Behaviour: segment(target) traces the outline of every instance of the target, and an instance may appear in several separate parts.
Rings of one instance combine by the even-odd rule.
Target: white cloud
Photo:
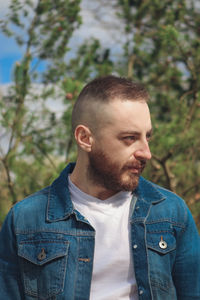
[[[108,3],[104,0],[96,0],[92,1],[86,0],[82,0],[81,5],[81,15],[83,20],[83,24],[74,32],[68,46],[72,50],[67,53],[66,58],[67,59],[74,57],[79,47],[86,39],[89,40],[93,38],[100,40],[102,47],[111,49],[111,55],[113,59],[117,58],[122,52],[122,46],[125,41],[125,36],[123,33],[123,24],[116,15],[116,11],[113,8],[112,4],[116,0],[110,0]],[[0,43],[1,47],[0,54],[0,58],[1,60],[10,58],[14,57],[14,58],[23,56],[23,48],[19,47],[15,41],[13,37],[7,37],[0,33]],[[11,0],[6,1],[4,0],[0,0],[0,18],[4,18],[8,11],[8,7]],[[2,76],[0,72],[0,81]]]
[[[6,12],[11,1],[9,0],[4,1],[6,0],[0,0],[0,9],[1,7],[0,11],[0,15],[1,17],[3,13],[4,14]]]
[[[116,17],[116,11],[112,7],[113,0],[106,4],[104,0],[97,0],[92,2],[88,0],[82,0],[81,5],[81,14],[83,19],[83,23],[80,28],[75,31],[70,43],[70,47],[76,46],[82,43],[84,39],[96,38],[99,39],[104,47],[108,47],[113,46],[120,43],[123,38],[122,26],[122,22],[119,22],[118,17]],[[20,53],[19,47],[13,42],[12,38],[7,39],[6,37],[0,36],[1,42],[1,55],[15,52]],[[6,12],[8,12],[8,7],[11,0],[0,0],[0,8],[1,6],[0,15],[1,18],[5,16]]]

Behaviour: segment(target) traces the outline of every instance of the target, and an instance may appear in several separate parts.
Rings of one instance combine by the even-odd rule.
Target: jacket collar
[[[48,198],[47,213],[46,218],[48,222],[54,222],[62,220],[67,219],[70,215],[75,213],[73,205],[70,197],[70,193],[68,187],[68,176],[73,170],[75,166],[75,163],[70,163],[61,173],[59,177],[54,181],[50,187],[49,192]],[[154,204],[160,202],[165,199],[164,195],[162,194],[154,184],[146,180],[142,177],[140,177],[139,184],[136,190],[135,189],[135,194],[141,199],[147,203]]]
[[[54,181],[50,187],[48,198],[47,213],[47,221],[51,222],[63,220],[67,218],[72,214],[74,213],[74,210],[72,202],[70,198],[70,193],[68,187],[68,176],[73,170],[75,166],[74,162],[67,165],[67,166],[61,173],[59,177]]]
[[[158,185],[155,184],[147,180],[142,177],[140,177],[139,183],[137,188],[135,191],[136,194],[138,198],[140,198],[147,203],[151,204],[155,204],[160,202],[164,200],[166,197],[161,192]]]

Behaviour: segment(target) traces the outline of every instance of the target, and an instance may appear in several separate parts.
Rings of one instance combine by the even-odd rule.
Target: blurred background
[[[128,77],[145,84],[151,95],[150,107],[154,131],[151,146],[153,156],[144,173],[144,177],[171,190],[184,198],[190,209],[200,231],[200,75],[200,5],[194,0],[112,0],[108,1],[102,0],[12,0],[6,1],[0,0],[0,223],[1,225],[9,209],[19,200],[51,183],[68,162],[76,160],[76,148],[71,131],[70,119],[73,105],[82,87],[90,80],[101,75],[111,74]]]

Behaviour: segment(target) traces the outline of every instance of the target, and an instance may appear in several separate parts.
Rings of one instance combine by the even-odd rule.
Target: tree
[[[111,55],[112,49],[108,46],[103,48],[100,42],[97,38],[84,42],[77,51],[75,58],[66,61],[69,39],[81,21],[79,14],[80,8],[80,1],[58,0],[60,1],[41,0],[37,2],[28,0],[24,2],[13,0],[10,7],[10,13],[6,22],[0,23],[3,32],[14,37],[18,43],[22,45],[23,55],[21,61],[16,63],[14,74],[14,84],[7,97],[1,97],[0,106],[1,114],[0,125],[2,129],[0,139],[4,142],[5,136],[9,137],[8,148],[2,147],[0,171],[4,179],[0,184],[6,196],[10,195],[13,203],[48,183],[55,177],[67,161],[75,158],[75,148],[70,126],[71,113],[74,102],[83,85],[92,78],[101,75],[105,75],[113,72],[143,82],[149,89],[151,96],[150,106],[155,130],[151,145],[153,157],[145,173],[146,177],[161,185],[172,190],[185,198],[193,212],[197,223],[200,228],[200,195],[199,191],[200,165],[200,141],[198,135],[198,124],[200,113],[200,99],[199,90],[200,80],[197,74],[200,68],[199,9],[193,0],[184,1],[132,0],[113,0],[108,3],[104,0],[98,1],[98,5],[106,5],[108,11],[113,8],[118,14],[118,21],[124,29],[123,36],[117,35],[116,44],[119,48],[124,44],[124,52],[114,59]],[[110,26],[105,20],[105,12],[94,7],[94,17],[102,21],[103,26],[109,30]],[[59,116],[47,106],[49,97],[58,107],[60,98],[63,105]],[[38,72],[37,65],[42,61],[46,64],[43,72]],[[11,25],[12,33],[7,26]],[[34,85],[34,81],[41,84]],[[27,34],[22,34],[23,29]]]
[[[61,121],[58,121],[54,112],[52,112],[46,104],[46,99],[58,97],[57,102],[62,99],[66,100],[66,94],[80,89],[81,82],[68,82],[68,85],[62,86],[65,79],[65,71],[67,67],[65,56],[68,50],[68,43],[75,29],[81,24],[80,11],[80,0],[46,0],[30,1],[12,0],[9,9],[8,15],[1,22],[1,29],[3,33],[15,39],[18,45],[22,47],[23,54],[21,60],[16,62],[13,73],[13,83],[7,95],[1,96],[0,101],[0,124],[1,132],[0,139],[1,143],[0,152],[0,170],[2,175],[1,186],[7,196],[9,195],[10,202],[14,204],[26,194],[34,191],[46,182],[51,173],[55,176],[59,169],[59,164],[56,164],[51,156],[55,151],[56,141],[55,128],[60,129],[59,125],[65,119],[61,115]],[[46,66],[43,72],[38,72],[38,66],[42,63]],[[63,105],[64,111],[70,107],[70,102],[68,101],[67,105]],[[65,129],[70,124],[66,123]]]
[[[182,196],[186,199],[195,216],[197,224],[200,226],[200,206],[199,202],[200,198],[199,188],[200,182],[200,146],[199,131],[200,105],[200,80],[199,76],[200,66],[200,40],[199,36],[200,20],[199,16],[200,10],[193,0],[186,1],[178,0],[174,1],[166,0],[162,1],[154,0],[153,1],[147,0],[138,1],[126,0],[119,0],[118,3],[121,8],[121,12],[120,16],[126,24],[125,30],[127,37],[127,41],[124,48],[127,66],[126,73],[129,77],[142,81],[149,87],[151,94],[151,100],[150,105],[153,117],[155,132],[152,142],[153,159],[146,173],[147,177]]]
[[[84,42],[79,49],[73,49],[76,54],[74,59],[67,59],[66,54],[70,51],[69,42],[73,32],[81,25],[80,10],[80,0],[45,0],[33,1],[12,0],[8,15],[1,22],[1,29],[3,33],[15,39],[18,45],[22,47],[22,57],[20,61],[16,62],[13,73],[13,83],[7,95],[0,95],[0,126],[1,130],[0,139],[0,171],[2,179],[0,183],[1,192],[0,201],[0,224],[4,218],[6,213],[11,206],[29,194],[49,184],[58,174],[68,161],[74,160],[76,156],[75,145],[71,130],[71,114],[74,102],[83,86],[90,78],[100,75],[104,75],[111,72],[113,67],[109,53],[109,49],[102,49],[100,42],[96,39]],[[42,63],[44,71],[38,68]],[[55,112],[59,106],[61,111]]]

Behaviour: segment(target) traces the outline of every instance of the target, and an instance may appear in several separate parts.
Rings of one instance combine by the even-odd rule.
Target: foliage
[[[83,43],[73,59],[66,59],[66,55],[70,49],[69,44],[71,36],[81,23],[80,10],[80,0],[42,0],[36,1],[32,0],[12,0],[10,5],[9,14],[0,23],[2,32],[8,36],[15,39],[22,49],[22,59],[15,64],[13,72],[13,83],[6,95],[0,96],[0,126],[1,130],[0,139],[0,171],[2,179],[0,183],[1,192],[0,201],[0,222],[2,221],[6,213],[11,206],[29,194],[49,184],[69,161],[76,160],[76,149],[71,130],[71,114],[73,105],[85,82],[93,76],[103,75],[112,71],[112,63],[109,58],[109,50],[102,49],[99,40],[93,40]],[[45,67],[43,71],[39,70],[40,63]]]
[[[73,93],[76,94],[76,89],[79,90],[79,82],[71,82],[63,88],[63,83],[65,80],[65,71],[67,67],[65,56],[68,50],[68,44],[74,30],[81,24],[80,11],[80,0],[46,0],[32,1],[12,0],[10,6],[9,14],[1,22],[1,30],[7,35],[13,37],[22,48],[22,57],[20,61],[16,62],[13,73],[13,83],[8,94],[1,97],[0,102],[0,124],[1,132],[0,139],[1,143],[0,154],[1,173],[4,175],[0,185],[3,190],[7,186],[6,194],[11,203],[14,204],[23,197],[28,194],[43,186],[53,174],[57,174],[60,162],[56,163],[54,159],[55,154],[61,147],[58,140],[65,137],[62,127],[65,119],[65,113],[72,104],[69,101],[66,105],[66,94],[70,93],[73,85]],[[63,103],[60,122],[57,115],[50,109],[48,102],[55,97],[58,98],[53,101],[55,108]],[[38,71],[38,65],[45,61],[45,69],[42,73]],[[65,123],[65,129],[66,131],[70,123]],[[55,135],[57,130],[60,135]]]
[[[125,29],[129,38],[124,49],[127,60],[127,70],[128,76],[134,79],[140,80],[146,84],[151,93],[151,98],[150,105],[155,131],[151,146],[153,154],[153,158],[149,167],[146,172],[146,176],[153,181],[166,187],[177,193],[185,198],[193,212],[196,218],[196,222],[200,227],[200,209],[198,205],[199,199],[200,169],[199,165],[200,157],[200,141],[198,133],[200,114],[200,81],[199,77],[200,63],[200,46],[199,27],[200,23],[199,12],[199,8],[193,0],[185,1],[180,0],[172,1],[168,0],[162,1],[152,0],[134,1],[120,0],[118,2],[122,9],[120,17],[125,21],[126,25]]]
[[[143,82],[149,89],[151,96],[150,105],[154,130],[151,146],[153,157],[145,172],[145,176],[156,183],[170,189],[186,199],[195,217],[196,222],[200,229],[200,195],[199,191],[200,177],[200,141],[198,135],[200,112],[200,80],[198,75],[200,67],[200,45],[199,30],[200,26],[199,9],[194,0],[166,0],[162,1],[154,0],[113,0],[109,3],[102,0],[105,6],[113,5],[118,13],[118,20],[124,28],[123,37],[116,37],[116,45],[119,46],[119,40],[125,40],[123,51],[115,61],[110,54],[112,49],[103,47],[97,38],[86,41],[77,49],[73,49],[73,59],[67,59],[70,38],[81,23],[80,12],[80,0],[24,0],[11,0],[9,15],[1,23],[1,30],[7,35],[15,39],[22,48],[22,57],[20,61],[16,62],[13,73],[13,84],[8,95],[0,97],[0,143],[5,145],[0,148],[0,168],[1,178],[0,187],[2,191],[0,201],[0,222],[11,205],[25,196],[50,183],[57,175],[67,162],[76,159],[76,152],[70,124],[72,108],[78,94],[85,83],[96,76],[114,73],[129,77],[134,80]],[[95,16],[103,22],[104,16],[100,16],[96,9]],[[45,70],[38,72],[38,67],[42,62]],[[5,209],[5,198],[9,200]]]
[[[75,59],[71,60],[70,65],[71,74],[69,75],[79,78],[80,80],[89,81],[91,77],[102,76],[112,73],[112,72],[114,68],[114,64],[110,57],[110,50],[109,48],[103,49],[101,49],[101,45],[98,39],[93,39],[87,43],[84,42],[80,47],[77,53],[77,55]]]

